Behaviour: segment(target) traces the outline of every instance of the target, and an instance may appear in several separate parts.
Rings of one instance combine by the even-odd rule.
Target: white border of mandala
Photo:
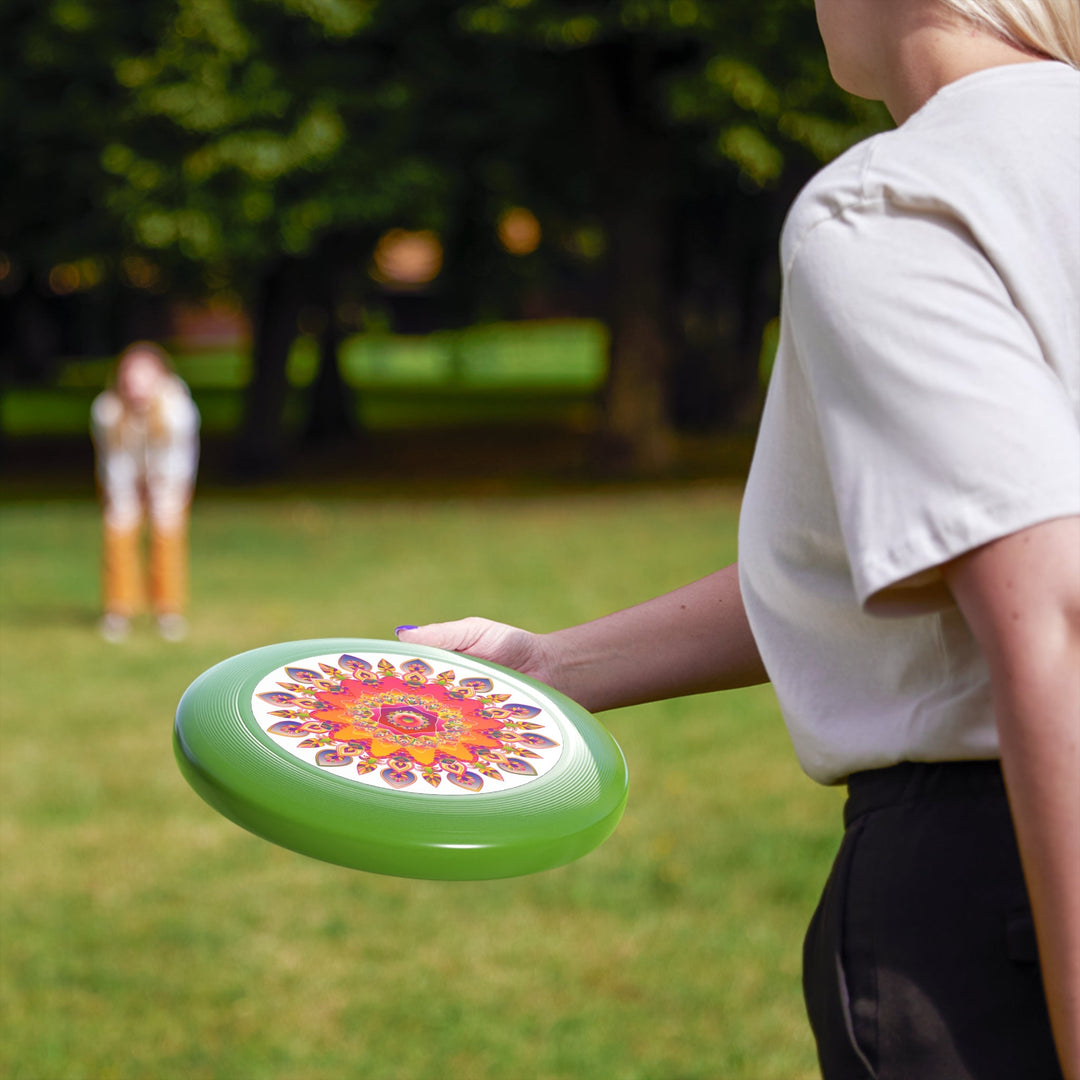
[[[540,756],[528,760],[536,770],[535,776],[518,776],[500,771],[502,782],[485,777],[482,791],[476,792],[459,787],[445,777],[437,787],[433,787],[418,775],[416,783],[405,789],[394,788],[383,780],[378,769],[364,775],[357,774],[355,763],[340,768],[315,765],[316,748],[301,749],[298,745],[301,740],[271,733],[268,728],[282,719],[270,713],[282,707],[260,700],[259,693],[282,692],[281,682],[292,683],[285,667],[318,668],[320,662],[338,668],[341,651],[293,660],[271,671],[259,681],[253,692],[251,706],[255,720],[267,738],[296,758],[327,774],[341,777],[366,786],[413,795],[475,796],[500,792],[524,786],[538,779],[553,768],[562,755],[567,739],[558,720],[538,697],[525,688],[500,681],[498,674],[471,664],[467,657],[456,658],[450,665],[458,683],[462,678],[479,677],[490,679],[493,685],[490,693],[510,695],[508,701],[539,708],[540,713],[528,722],[543,726],[533,729],[533,733],[547,736],[559,744],[556,749],[533,751]],[[396,655],[368,652],[348,652],[371,664],[376,671],[379,662],[384,659],[400,671],[400,665],[413,658],[406,654]],[[436,667],[436,662],[425,660],[431,666]]]

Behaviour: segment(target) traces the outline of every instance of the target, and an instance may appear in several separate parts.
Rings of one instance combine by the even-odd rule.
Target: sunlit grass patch
[[[194,518],[192,635],[181,645],[165,645],[141,622],[123,647],[96,638],[98,520],[89,502],[6,506],[0,536],[3,594],[2,753],[3,961],[0,1074],[24,1080],[299,1080],[544,1077],[571,1080],[801,1080],[816,1074],[799,992],[799,947],[839,833],[838,797],[801,777],[768,687],[662,703],[604,716],[628,755],[631,799],[621,827],[603,847],[573,865],[531,877],[484,883],[437,883],[378,877],[315,862],[260,841],[218,816],[187,789],[172,760],[171,723],[178,696],[199,671],[238,651],[281,640],[333,635],[389,637],[395,625],[477,613],[545,629],[600,614],[707,572],[733,558],[737,493],[716,487],[684,492],[496,499],[317,501],[302,496],[255,502],[220,497],[197,504]]]

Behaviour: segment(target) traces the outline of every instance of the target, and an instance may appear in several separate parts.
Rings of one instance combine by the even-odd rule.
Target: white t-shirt
[[[742,511],[739,573],[748,616],[804,770],[824,784],[896,762],[995,758],[998,752],[986,664],[940,576],[939,565],[982,544],[1043,521],[1080,513],[1080,72],[1060,63],[1042,62],[987,69],[946,86],[900,128],[862,142],[823,170],[800,194],[786,221],[781,246],[784,277],[780,343]]]
[[[199,456],[199,413],[183,380],[172,376],[154,405],[152,416],[126,415],[121,400],[114,390],[105,390],[94,399],[91,410],[91,428],[97,456],[97,475],[104,503],[105,519],[111,528],[130,529],[140,524],[146,509],[154,526],[165,530],[180,525],[191,498]]]

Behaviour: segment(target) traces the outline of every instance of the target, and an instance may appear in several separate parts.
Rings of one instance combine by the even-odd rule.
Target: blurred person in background
[[[199,454],[199,413],[184,382],[175,374],[166,351],[151,342],[139,342],[127,347],[118,359],[113,385],[100,394],[92,404],[91,422],[104,522],[103,575],[104,614],[98,626],[103,637],[110,642],[121,642],[129,633],[130,621],[144,606],[147,593],[160,635],[171,642],[182,639],[188,630],[185,615],[188,555],[188,519]],[[147,584],[142,556],[143,526],[149,520],[149,576]]]
[[[825,1080],[1080,1080],[1080,70],[1080,4],[1075,0],[816,0],[817,16],[833,76],[844,90],[886,103],[899,128],[862,142],[821,171],[796,199],[782,231],[781,339],[741,513],[738,563],[665,596],[579,626],[542,635],[477,618],[398,630],[400,639],[469,653],[531,674],[595,710],[771,680],[804,771],[823,784],[848,784],[844,839],[804,943],[804,993]]]

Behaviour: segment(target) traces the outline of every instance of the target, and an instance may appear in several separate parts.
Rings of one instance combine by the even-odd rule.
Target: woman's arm
[[[744,686],[768,681],[747,620],[739,588],[737,563],[674,591],[591,622],[546,634],[536,634],[483,619],[472,618],[399,631],[402,640],[463,652],[509,666],[553,686],[594,712],[664,698]]]
[[[1080,517],[1057,519],[1019,532],[967,554],[945,567],[945,577],[989,664],[1003,767],[1036,925],[1043,978],[1057,1045],[1067,1080],[1080,1080]]]

